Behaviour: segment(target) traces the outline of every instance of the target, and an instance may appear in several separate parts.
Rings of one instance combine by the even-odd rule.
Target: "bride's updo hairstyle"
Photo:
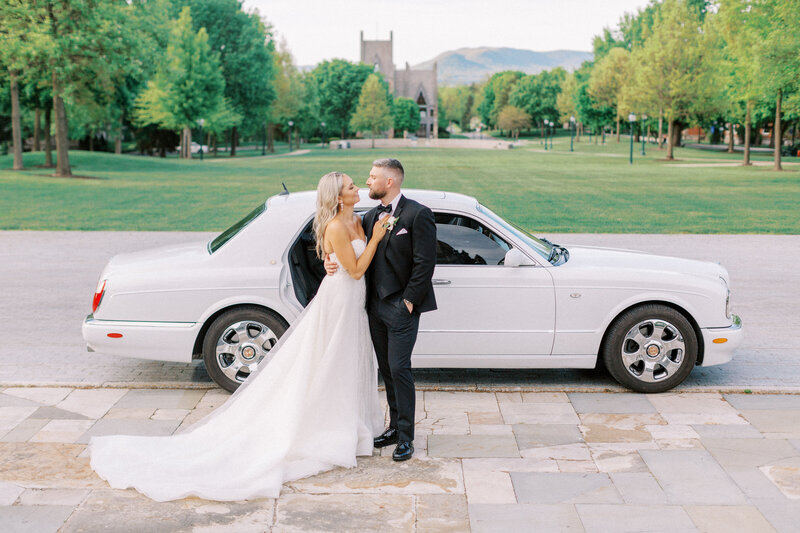
[[[318,258],[323,259],[325,255],[323,239],[326,227],[337,214],[339,210],[339,203],[338,198],[341,193],[344,173],[338,172],[331,172],[321,177],[317,189],[317,208],[315,217],[312,226],[316,241],[316,250]]]

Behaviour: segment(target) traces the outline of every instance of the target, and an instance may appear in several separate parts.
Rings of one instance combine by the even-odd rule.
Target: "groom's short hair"
[[[392,158],[384,158],[382,159],[378,159],[373,162],[373,167],[384,168],[392,169],[395,173],[397,177],[399,183],[402,184],[404,177],[404,170],[402,165],[399,160]]]

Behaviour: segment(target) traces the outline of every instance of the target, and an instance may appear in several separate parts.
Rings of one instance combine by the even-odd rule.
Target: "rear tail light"
[[[107,280],[104,279],[99,281],[95,292],[93,297],[92,306],[92,313],[95,313],[101,302],[103,297],[106,286]]]

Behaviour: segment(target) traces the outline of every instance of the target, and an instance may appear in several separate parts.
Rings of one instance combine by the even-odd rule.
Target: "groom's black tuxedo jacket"
[[[415,312],[420,313],[437,309],[432,283],[432,278],[436,262],[436,227],[432,210],[401,195],[393,216],[398,218],[392,231],[387,233],[379,244],[374,258],[366,274],[367,287],[381,298],[400,292],[403,298],[413,303]],[[373,208],[364,215],[363,226],[367,238],[371,240],[373,227],[377,217],[377,209]],[[371,293],[368,298],[376,296]]]

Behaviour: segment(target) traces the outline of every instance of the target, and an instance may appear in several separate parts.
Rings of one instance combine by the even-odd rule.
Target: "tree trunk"
[[[212,138],[213,148],[213,153],[214,157],[217,157],[218,153],[218,146],[217,135],[215,132]]]
[[[33,147],[33,151],[37,152],[41,150],[40,135],[41,137],[41,108],[35,108],[34,130]]]
[[[774,130],[774,142],[775,146],[774,155],[774,170],[778,171],[782,170],[781,161],[782,136],[781,117],[782,90],[779,88],[776,103],[776,110]]]
[[[657,145],[659,150],[662,149],[663,145],[663,111],[659,111],[658,133],[658,138]]]
[[[52,73],[52,85],[54,112],[55,116],[56,144],[57,159],[55,176],[66,177],[71,177],[72,175],[69,161],[68,128],[67,116],[63,100],[61,96],[61,89],[55,72]]]
[[[270,153],[274,153],[274,131],[275,125],[271,122],[269,122],[267,128],[267,148]]]
[[[620,143],[620,117],[618,113],[617,112],[616,121],[616,141]]]
[[[184,127],[183,132],[183,139],[184,137],[183,143],[184,147],[183,148],[183,153],[182,157],[185,159],[191,159],[191,127]]]
[[[117,133],[115,141],[115,154],[122,154],[122,139],[123,135],[122,126],[122,119],[121,116],[118,122]]]
[[[50,134],[52,125],[51,122],[51,118],[52,108],[48,107],[45,111],[45,128],[44,132],[45,138],[45,168],[53,168],[52,155],[52,139]]]
[[[230,157],[234,157],[236,155],[237,137],[237,128],[235,125],[232,129],[231,134],[231,148]]]
[[[733,153],[734,151],[734,135],[735,131],[734,128],[734,124],[730,121],[728,124],[729,137],[728,142],[728,147],[727,152],[729,153]]]
[[[673,129],[673,148],[681,146],[682,140],[682,128],[680,123],[676,119]]]
[[[750,101],[747,101],[746,108],[745,128],[744,151],[743,166],[747,166],[751,165],[750,158],[751,129],[751,107],[752,105]]]
[[[673,154],[674,142],[674,128],[675,120],[668,120],[667,147],[667,151],[666,160],[674,160]]]
[[[92,152],[94,151],[94,134],[92,133],[90,133],[89,138],[89,151]]]
[[[19,89],[17,81],[17,75],[16,71],[9,71],[10,79],[11,104],[12,126],[13,152],[13,170],[23,170],[24,168],[22,155],[23,151],[21,123],[21,113],[19,101]]]

